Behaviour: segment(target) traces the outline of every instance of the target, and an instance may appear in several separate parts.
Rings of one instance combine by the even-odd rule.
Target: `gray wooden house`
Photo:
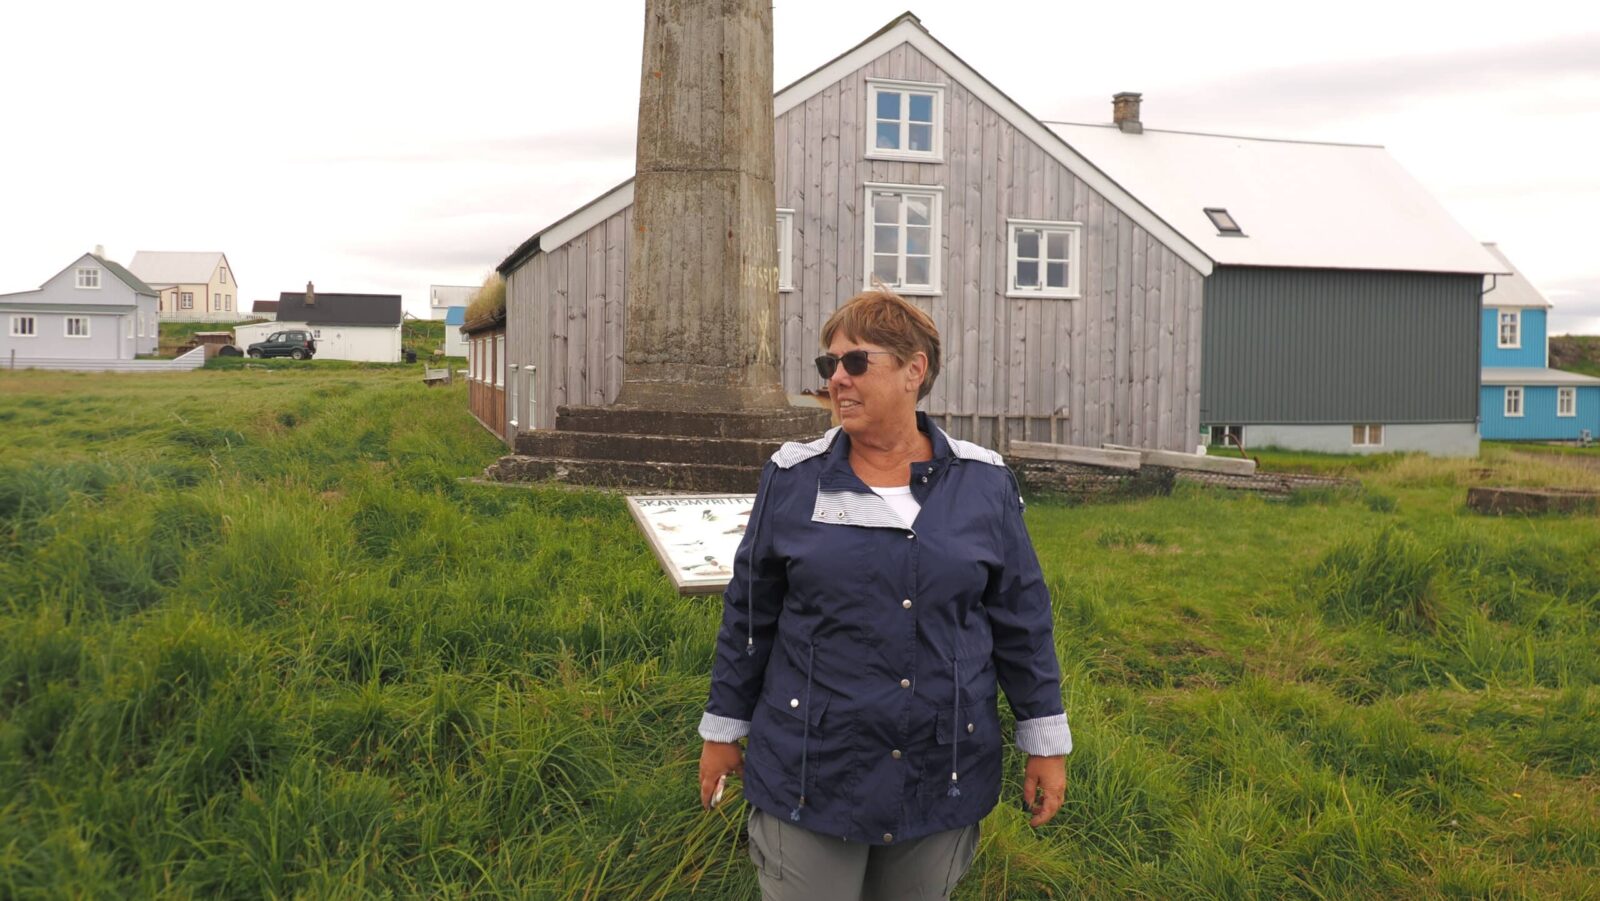
[[[155,354],[159,344],[158,292],[97,248],[95,253],[85,253],[34,290],[0,295],[0,315],[7,325],[0,335],[0,366],[96,370],[123,368],[121,364],[132,364],[139,355]]]
[[[1146,128],[1137,115],[1137,95],[1124,95],[1126,105],[1112,125],[1050,123],[1053,130],[1202,250],[1213,266],[1204,283],[1199,421],[1213,443],[1237,434],[1248,447],[1272,446],[1337,453],[1419,451],[1443,455],[1476,456],[1479,440],[1479,340],[1484,274],[1509,272],[1381,147],[1190,133]]]
[[[926,307],[942,331],[945,353],[943,372],[923,407],[954,435],[996,447],[1021,438],[1082,444],[1109,442],[1191,451],[1199,434],[1202,284],[1214,265],[1201,249],[951,52],[908,14],[776,94],[776,178],[784,387],[792,396],[819,384],[810,360],[818,351],[820,326],[843,301],[879,280]],[[558,405],[610,403],[621,385],[632,184],[630,180],[533,235],[497,267],[508,283],[506,433],[552,427]]]

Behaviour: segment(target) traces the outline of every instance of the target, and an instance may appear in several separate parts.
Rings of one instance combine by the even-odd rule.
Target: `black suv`
[[[310,332],[303,330],[289,330],[269,335],[266,340],[250,344],[247,349],[247,356],[254,358],[281,356],[288,356],[297,360],[310,359],[317,348]]]

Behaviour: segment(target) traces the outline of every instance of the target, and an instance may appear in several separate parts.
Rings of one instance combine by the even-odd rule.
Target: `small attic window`
[[[1225,208],[1204,208],[1204,211],[1222,236],[1243,236],[1242,230]]]

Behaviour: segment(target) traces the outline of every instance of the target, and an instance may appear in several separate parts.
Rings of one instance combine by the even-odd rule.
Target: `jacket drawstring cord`
[[[801,810],[806,804],[809,725],[810,717],[809,708],[811,697],[815,647],[814,643],[809,646],[806,685],[804,699],[799,798],[797,806],[790,812],[790,820],[797,823],[800,819]]]
[[[750,531],[750,558],[747,563],[747,588],[746,595],[747,643],[745,651],[747,656],[754,656],[755,652],[753,637],[753,576],[756,565],[757,544],[760,518],[764,513],[767,499],[762,493],[760,510],[755,510],[753,506],[749,527]]]
[[[960,691],[959,662],[953,657],[951,661],[954,682],[953,687],[953,704],[951,724],[952,764],[950,784],[947,791],[947,798],[960,798],[961,793],[957,784],[958,780],[958,756],[960,720]]]

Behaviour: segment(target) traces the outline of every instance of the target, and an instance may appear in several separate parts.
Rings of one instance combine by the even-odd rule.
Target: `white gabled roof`
[[[1482,371],[1481,383],[1485,385],[1500,386],[1589,386],[1600,385],[1600,378],[1548,368],[1485,367]]]
[[[1204,251],[1117,182],[979,74],[925,30],[915,15],[905,13],[852,49],[777,92],[774,99],[775,116],[780,116],[901,44],[909,44],[933,62],[948,77],[957,82],[1068,169],[1200,273],[1209,276],[1214,264]],[[634,199],[632,178],[530,237],[501,264],[500,271],[507,273],[537,251],[557,248],[630,205]]]
[[[1485,277],[1483,303],[1485,307],[1521,307],[1548,308],[1553,305],[1526,278],[1493,242],[1484,242],[1484,247],[1502,263],[1509,275],[1503,274]]]
[[[132,260],[128,268],[148,285],[196,284],[209,282],[224,256],[221,252],[176,252],[138,251]]]
[[[1147,129],[1141,134],[1125,133],[1113,125],[1049,123],[1052,130],[1205,252],[1218,265],[1472,273],[1510,272],[1510,268],[1485,250],[1382,146],[1289,141]],[[1244,236],[1222,236],[1204,209],[1225,208]]]

